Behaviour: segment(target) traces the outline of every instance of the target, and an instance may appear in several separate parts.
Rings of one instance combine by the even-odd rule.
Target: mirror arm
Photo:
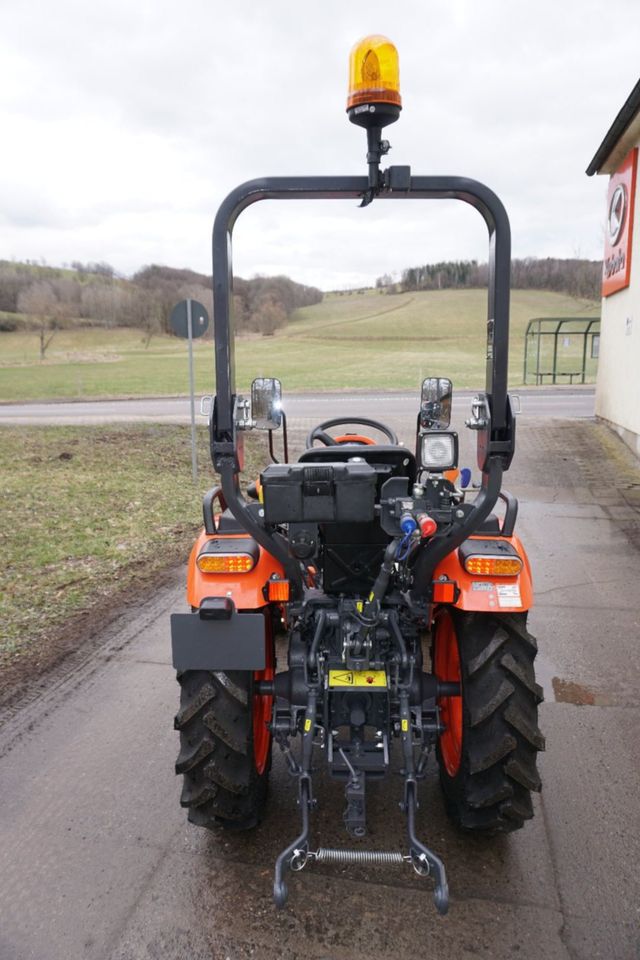
[[[283,436],[284,458],[284,462],[289,463],[288,437],[287,428],[287,417],[283,409],[281,414],[282,418]]]
[[[275,455],[273,444],[273,431],[271,428],[268,432],[268,445],[269,453],[272,463],[279,464],[280,461],[278,461]]]
[[[288,444],[287,425],[286,414],[281,410],[281,419],[283,430],[284,463],[288,463],[289,459],[288,454]],[[272,462],[277,464],[281,462],[276,459],[273,443],[273,430],[268,430],[269,442],[269,452]]]

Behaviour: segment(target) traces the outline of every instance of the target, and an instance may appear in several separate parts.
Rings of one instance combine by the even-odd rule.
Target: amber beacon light
[[[350,53],[347,110],[350,121],[365,127],[374,126],[380,128],[397,120],[402,106],[399,82],[399,60],[396,48],[389,39],[381,35],[369,35],[355,44]]]
[[[347,113],[350,121],[366,130],[367,140],[368,187],[363,196],[361,206],[367,206],[379,192],[384,179],[379,166],[382,157],[388,153],[390,146],[388,141],[382,139],[381,130],[398,119],[402,106],[399,84],[399,62],[397,50],[392,42],[382,35],[369,35],[355,44],[350,53]]]

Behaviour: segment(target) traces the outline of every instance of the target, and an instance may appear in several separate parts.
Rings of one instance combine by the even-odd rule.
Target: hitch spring
[[[411,857],[405,857],[401,852],[348,849],[320,848],[316,851],[310,851],[308,855],[320,863],[360,864],[373,865],[403,865]]]

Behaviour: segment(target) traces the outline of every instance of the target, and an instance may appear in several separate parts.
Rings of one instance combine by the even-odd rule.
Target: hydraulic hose
[[[394,569],[394,563],[398,547],[402,538],[393,538],[386,548],[382,565],[372,588],[367,606],[374,603],[379,602],[384,598],[389,585],[390,579]]]
[[[326,611],[322,610],[319,614],[311,646],[308,655],[308,665],[311,669],[315,669],[316,665],[318,648],[323,635],[326,619]]]
[[[401,666],[403,669],[407,667],[408,663],[408,659],[406,645],[399,626],[397,611],[394,610],[389,613],[388,620],[389,627],[399,649],[401,661]]]

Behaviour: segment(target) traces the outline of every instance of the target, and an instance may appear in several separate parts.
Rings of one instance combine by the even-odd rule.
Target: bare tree
[[[271,297],[269,296],[261,300],[256,306],[252,315],[252,321],[256,329],[265,336],[272,336],[278,328],[286,324],[287,319],[287,315],[282,305]]]
[[[44,279],[33,283],[25,290],[21,292],[18,298],[18,311],[29,314],[36,318],[38,325],[40,348],[40,361],[44,360],[46,352],[59,326],[60,312],[60,304],[50,283]]]

